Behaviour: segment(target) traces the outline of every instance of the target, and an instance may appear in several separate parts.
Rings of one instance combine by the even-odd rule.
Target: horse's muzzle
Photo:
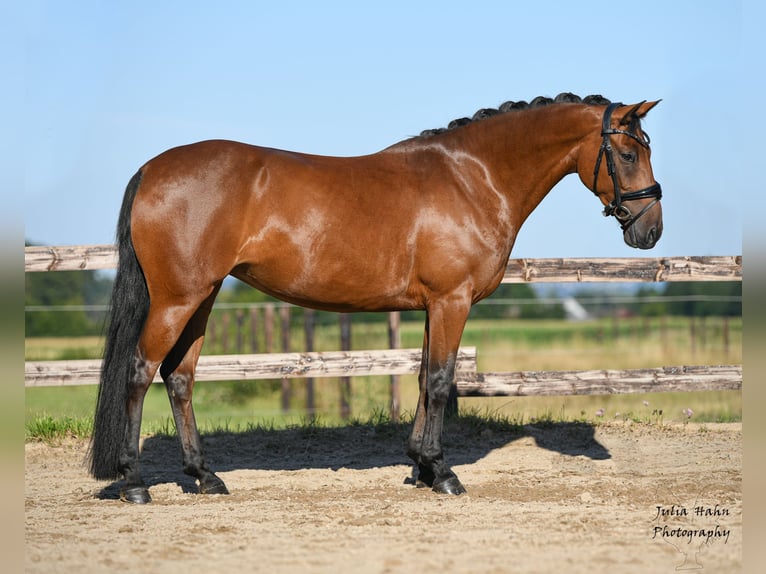
[[[663,229],[661,221],[648,227],[646,230],[640,225],[633,225],[624,230],[623,236],[626,244],[634,248],[645,249],[649,249],[653,248],[661,237]]]

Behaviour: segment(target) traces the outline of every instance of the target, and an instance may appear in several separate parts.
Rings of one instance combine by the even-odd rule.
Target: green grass
[[[697,339],[692,346],[689,319],[680,318],[654,319],[638,319],[620,321],[600,320],[586,322],[498,320],[469,321],[464,333],[463,346],[477,346],[479,371],[617,369],[700,364],[733,364],[742,362],[742,319],[730,319],[728,348],[723,342],[722,319],[707,318],[703,336],[697,324]],[[741,391],[713,391],[643,395],[461,398],[461,414],[521,423],[549,420],[562,422],[627,420],[650,423],[687,421],[684,409],[693,410],[692,422],[729,422],[741,420]],[[247,430],[256,426],[283,428],[305,424],[312,420],[328,425],[348,424],[338,413],[340,390],[336,379],[315,380],[317,413],[313,420],[305,412],[305,380],[295,379],[290,381],[293,397],[291,411],[281,412],[279,381],[201,382],[195,386],[195,413],[202,432]],[[26,388],[25,419],[28,439],[54,436],[88,436],[97,390],[95,386]],[[26,360],[44,360],[100,357],[103,342],[98,336],[72,339],[26,339]],[[353,377],[351,411],[356,420],[369,421],[388,411],[389,377]],[[174,433],[169,403],[163,385],[152,385],[145,401],[142,431],[147,434]],[[385,348],[387,339],[385,324],[359,323],[352,326],[353,349]],[[417,402],[416,376],[402,376],[400,385],[402,414],[411,417]],[[339,333],[337,325],[316,327],[316,350],[337,350]],[[422,323],[402,323],[402,347],[420,347],[423,329]],[[301,349],[302,330],[293,331],[293,349]]]
[[[80,417],[74,418],[69,416],[59,417],[55,418],[51,416],[40,416],[34,418],[26,423],[26,435],[27,439],[35,439],[49,441],[66,438],[86,438],[91,436],[93,424],[91,418],[87,417]]]
[[[635,411],[627,411],[621,414],[606,409],[602,416],[582,410],[564,400],[561,404],[538,408],[533,414],[521,409],[491,408],[464,401],[460,408],[459,416],[446,419],[446,430],[450,435],[452,444],[469,443],[477,438],[484,440],[497,434],[523,434],[525,425],[548,426],[591,425],[613,424],[617,422],[659,426],[688,420],[681,412],[673,419],[666,410],[670,404],[699,404],[693,399],[681,399],[681,392],[678,398],[668,401],[668,395],[657,395],[665,409],[639,403]],[[223,434],[264,433],[286,430],[298,431],[302,436],[328,429],[357,428],[375,430],[376,436],[403,437],[408,433],[413,414],[408,412],[396,422],[391,421],[387,412],[378,410],[343,421],[338,418],[317,416],[313,417],[302,416],[256,419],[237,422],[230,418],[209,422],[201,427],[201,434],[207,436]],[[54,444],[67,438],[88,439],[92,431],[92,417],[61,417],[41,416],[28,421],[26,427],[27,441],[42,441]],[[175,437],[177,432],[170,416],[143,422],[143,435]],[[706,421],[695,415],[692,422],[741,422],[740,416],[724,416],[712,421]],[[732,397],[726,402],[733,403],[737,400]]]
[[[499,415],[514,416],[527,423],[543,420],[562,422],[590,422],[629,421],[643,423],[715,422],[740,422],[742,418],[741,391],[704,391],[692,392],[546,397],[471,398],[462,400],[475,408],[489,410]],[[684,412],[688,409],[694,413],[690,417]]]

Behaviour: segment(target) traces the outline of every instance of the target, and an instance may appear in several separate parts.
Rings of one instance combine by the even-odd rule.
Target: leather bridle
[[[643,139],[630,131],[611,128],[611,121],[612,111],[624,105],[620,103],[610,103],[604,113],[602,124],[602,141],[595,166],[593,192],[597,193],[598,176],[603,156],[606,157],[607,171],[612,180],[614,189],[614,199],[605,207],[603,212],[604,216],[615,216],[624,231],[629,228],[661,199],[662,193],[660,184],[655,182],[652,186],[633,192],[622,193],[618,183],[610,136],[615,135],[625,135],[634,139],[642,146],[648,149],[650,142],[649,136],[643,132]],[[655,198],[649,203],[635,216],[623,203],[648,198]]]

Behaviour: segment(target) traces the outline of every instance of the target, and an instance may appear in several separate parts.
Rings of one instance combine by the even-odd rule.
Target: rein
[[[662,193],[660,184],[656,183],[648,187],[634,192],[622,193],[618,183],[610,136],[615,135],[625,135],[632,138],[645,148],[649,148],[650,140],[647,134],[644,139],[629,131],[611,128],[611,117],[614,110],[624,104],[618,103],[612,103],[607,106],[603,117],[601,134],[603,138],[595,166],[593,191],[596,193],[599,172],[602,158],[606,157],[607,171],[613,182],[614,192],[614,199],[605,207],[603,212],[604,216],[615,216],[624,231],[628,229],[645,213],[661,199]],[[646,205],[636,216],[622,203],[647,198],[655,199]]]

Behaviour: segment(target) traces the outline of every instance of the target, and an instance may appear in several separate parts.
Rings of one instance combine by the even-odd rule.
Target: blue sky
[[[599,203],[573,174],[553,190],[520,231],[512,257],[563,257],[729,255],[742,253],[744,189],[752,184],[741,165],[742,133],[737,103],[742,97],[742,33],[747,21],[739,1],[651,1],[598,8],[569,0],[540,2],[314,2],[32,1],[23,4],[23,100],[17,113],[10,114],[11,133],[21,134],[14,149],[21,152],[25,176],[23,204],[26,239],[50,245],[112,243],[118,210],[126,182],[141,164],[167,148],[209,138],[226,138],[273,147],[330,155],[364,155],[483,107],[567,91],[583,95],[598,93],[626,103],[662,99],[643,124],[652,137],[654,173],[663,188],[664,236],[654,250],[642,253],[625,246],[617,223],[601,216]]]

